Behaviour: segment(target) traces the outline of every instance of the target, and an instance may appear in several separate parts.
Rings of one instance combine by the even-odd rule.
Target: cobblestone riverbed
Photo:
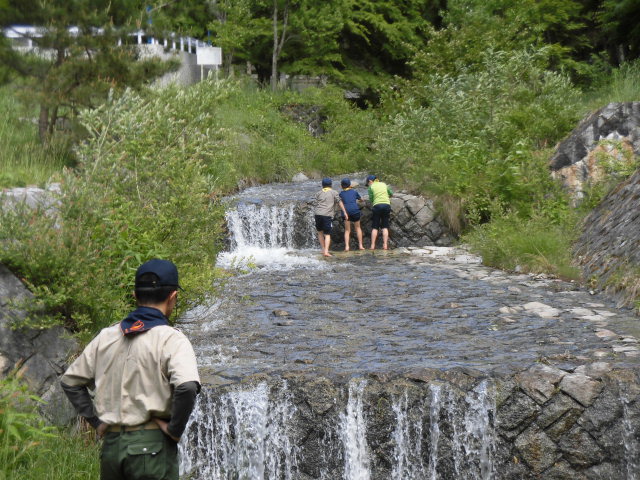
[[[225,383],[249,374],[285,372],[314,369],[326,375],[374,372],[403,372],[416,368],[437,368],[468,367],[498,373],[508,373],[535,362],[552,363],[566,369],[590,361],[602,360],[623,364],[636,364],[639,358],[637,317],[629,310],[619,309],[606,298],[591,294],[574,284],[541,276],[507,273],[482,266],[476,258],[459,249],[442,247],[337,253],[325,261],[314,250],[292,251],[268,250],[251,256],[252,266],[220,287],[220,298],[211,306],[192,312],[181,324],[193,341],[208,382]],[[230,264],[237,265],[241,263],[235,258]]]

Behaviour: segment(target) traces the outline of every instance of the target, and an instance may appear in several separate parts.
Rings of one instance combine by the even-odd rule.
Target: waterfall
[[[366,439],[366,421],[363,410],[363,394],[366,382],[362,381],[352,380],[349,385],[347,406],[346,411],[341,417],[341,427],[344,450],[345,462],[345,473],[344,478],[347,480],[370,480],[369,456]]]
[[[623,427],[623,441],[625,450],[626,472],[626,480],[638,480],[639,467],[638,458],[640,450],[632,421],[631,406],[631,401],[626,392],[621,392],[620,395],[623,413],[622,421]]]
[[[291,402],[285,384],[279,391],[277,398],[269,399],[269,389],[266,383],[261,383],[252,389],[233,391],[217,397],[211,394],[202,393],[188,424],[186,439],[180,444],[181,454],[181,473],[197,472],[198,479],[217,480],[225,479],[254,480],[277,478],[288,480],[293,478],[297,459],[296,448],[292,443],[287,421],[295,412],[295,408]]]
[[[276,248],[281,247],[293,249],[294,229],[294,208],[293,204],[282,206],[274,206],[250,204],[238,204],[236,208],[226,212],[226,219],[229,230],[232,250],[236,250],[248,247],[269,248]]]
[[[431,395],[432,393],[430,412],[430,445],[429,466],[427,478],[431,480],[436,480],[437,476],[438,444],[440,435],[439,420],[441,405],[440,399],[441,389],[441,385],[430,385]]]
[[[493,452],[495,448],[495,435],[493,421],[495,408],[487,382],[481,382],[475,389],[462,396],[450,386],[437,384],[429,384],[429,409],[425,409],[426,399],[416,406],[408,405],[407,394],[393,401],[393,409],[396,419],[396,426],[393,435],[395,445],[392,480],[418,480],[423,479],[436,480],[440,478],[462,478],[484,480],[492,479],[493,471]],[[423,422],[427,417],[429,422],[428,438],[423,437]],[[422,451],[429,454],[425,459]],[[446,426],[441,422],[446,421]]]
[[[465,394],[446,384],[433,383],[410,395],[406,390],[394,397],[388,409],[390,439],[389,470],[374,470],[382,467],[372,464],[372,455],[367,436],[373,420],[368,413],[379,401],[364,394],[368,383],[361,379],[352,379],[346,387],[346,401],[337,411],[320,419],[311,419],[309,411],[300,411],[296,405],[304,405],[284,381],[270,386],[263,382],[251,387],[235,388],[217,395],[214,390],[205,391],[200,396],[180,448],[182,473],[195,480],[249,480],[272,479],[292,480],[300,477],[300,472],[311,465],[315,468],[314,479],[368,480],[385,476],[394,480],[410,480],[458,478],[485,480],[492,478],[495,443],[493,424],[494,407],[490,385],[484,381]],[[301,449],[300,439],[311,436],[316,439],[313,451]]]
[[[230,250],[219,255],[218,265],[225,268],[245,268],[253,266],[283,269],[299,267],[309,267],[324,268],[324,264],[317,259],[305,255],[305,251],[312,248],[318,249],[312,210],[305,204],[287,202],[275,205],[268,205],[260,203],[239,203],[232,209],[227,210],[226,219],[229,234]]]

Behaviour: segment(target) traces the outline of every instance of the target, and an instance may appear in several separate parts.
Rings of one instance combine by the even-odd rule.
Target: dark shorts
[[[389,227],[389,221],[391,210],[391,206],[388,204],[378,204],[373,206],[372,211],[372,229],[381,229],[379,228],[388,229]]]
[[[323,231],[325,235],[330,235],[332,231],[332,217],[327,216],[315,215],[315,223],[317,231]]]
[[[106,433],[104,437],[101,456],[101,480],[178,480],[178,467],[177,444],[160,430],[143,430],[119,433]]]
[[[360,221],[361,217],[361,212],[353,213],[347,212],[349,217],[349,221],[354,222]],[[342,214],[343,219],[344,218],[344,214]]]

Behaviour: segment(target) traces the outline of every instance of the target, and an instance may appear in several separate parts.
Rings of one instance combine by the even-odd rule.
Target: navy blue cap
[[[366,179],[366,183],[368,183],[368,182],[376,180],[377,177],[374,175],[368,175]]]
[[[176,266],[171,261],[159,259],[153,259],[144,263],[137,269],[135,279],[135,288],[149,288],[167,286],[181,288],[178,281],[178,271]],[[151,281],[140,282],[140,277],[148,273],[154,274],[159,278]]]
[[[332,179],[328,177],[326,177],[322,179],[322,186],[324,187],[328,187],[332,185]]]
[[[348,178],[343,178],[341,181],[341,186],[344,188],[346,188],[350,186],[351,184],[351,180]]]

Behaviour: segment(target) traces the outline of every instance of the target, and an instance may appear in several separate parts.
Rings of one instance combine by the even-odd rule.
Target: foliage
[[[600,34],[599,39],[612,58],[619,63],[640,58],[640,12],[636,0],[604,0],[597,14],[600,26]]]
[[[88,478],[97,478],[99,474],[99,445],[90,432],[79,434],[57,429],[46,425],[38,410],[38,405],[43,401],[38,397],[29,393],[24,383],[14,376],[10,376],[0,380],[0,480],[27,480],[58,479],[81,480]]]
[[[545,213],[527,218],[523,218],[513,214],[496,219],[492,222],[478,227],[464,237],[463,241],[468,242],[474,251],[482,256],[483,264],[507,270],[528,273],[542,273],[551,274],[566,280],[580,280],[580,271],[572,262],[572,245],[576,238],[579,217],[575,212],[567,210],[561,218],[555,221]]]
[[[611,102],[623,102],[638,101],[640,97],[640,60],[625,63],[600,76],[586,93],[584,102],[589,110],[595,110]]]
[[[51,428],[44,425],[44,421],[39,416],[37,409],[37,403],[42,401],[37,397],[29,394],[25,385],[21,384],[15,377],[10,376],[0,380],[0,479],[25,478],[18,476],[14,476],[16,471],[25,467],[29,462],[33,454],[46,439],[53,436]]]
[[[163,62],[153,58],[141,59],[139,49],[118,46],[118,40],[129,32],[125,26],[131,19],[123,14],[135,15],[134,2],[119,2],[101,1],[89,3],[83,0],[52,0],[45,2],[30,0],[11,0],[0,12],[0,26],[6,27],[12,24],[32,23],[43,28],[36,34],[25,34],[25,38],[32,42],[37,49],[22,52],[15,49],[6,41],[0,43],[0,61],[27,80],[22,98],[39,106],[39,134],[42,141],[50,139],[62,121],[72,122],[80,108],[93,107],[102,102],[111,89],[127,86],[139,87],[177,65],[172,62]],[[76,31],[69,30],[72,25]]]
[[[147,100],[131,92],[93,111],[86,111],[80,119],[91,136],[77,148],[81,163],[76,171],[66,171],[57,215],[43,215],[39,212],[7,212],[2,223],[2,261],[29,280],[32,287],[58,322],[63,322],[73,329],[90,333],[121,318],[132,305],[132,274],[140,263],[152,257],[171,258],[179,267],[185,292],[185,306],[210,289],[217,234],[220,230],[222,211],[210,198],[211,182],[203,167],[203,161],[215,147],[202,123],[204,115],[194,115],[182,106],[186,92],[168,91]],[[209,98],[212,103],[222,93],[210,92]]]
[[[387,174],[397,183],[409,185],[414,190],[449,195],[461,200],[469,222],[475,225],[512,209],[526,215],[553,187],[546,168],[545,149],[561,138],[575,124],[577,94],[566,77],[545,70],[546,50],[505,52],[489,49],[481,55],[482,67],[456,76],[438,73],[424,76],[424,83],[413,83],[386,100],[399,109],[390,124],[383,129],[375,146],[379,153],[379,169]],[[399,163],[391,165],[383,161],[394,157]]]
[[[56,140],[45,146],[38,140],[35,127],[33,123],[35,112],[27,108],[16,98],[14,85],[10,84],[0,87],[0,114],[4,120],[0,126],[0,188],[12,186],[23,186],[35,184],[43,186],[53,177],[60,177],[63,166],[70,166],[74,160],[68,155],[68,146],[63,139]]]

